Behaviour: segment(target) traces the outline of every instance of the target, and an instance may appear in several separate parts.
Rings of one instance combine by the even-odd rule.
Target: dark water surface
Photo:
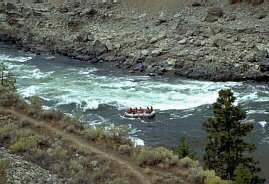
[[[237,98],[237,101],[247,113],[247,120],[252,122],[256,125],[254,131],[248,139],[258,145],[258,149],[255,154],[263,170],[263,175],[267,176],[269,182],[269,153],[269,83],[245,82],[210,82],[190,80],[179,78],[172,79],[163,77],[151,78],[147,76],[130,74],[125,71],[112,68],[107,64],[96,64],[94,65],[58,56],[44,55],[34,55],[18,51],[7,46],[0,45],[0,62],[4,62],[17,77],[17,87],[20,94],[24,97],[36,95],[40,96],[45,99],[47,107],[59,108],[65,112],[81,118],[96,126],[103,122],[119,125],[124,124],[128,125],[131,129],[130,135],[138,145],[148,145],[152,146],[161,145],[171,147],[177,144],[179,136],[183,136],[188,139],[197,152],[202,153],[205,140],[205,133],[202,127],[202,123],[213,113],[209,106],[217,99],[219,89],[231,88]],[[157,111],[157,116],[153,119],[128,119],[123,116],[124,110],[129,107],[146,107],[152,105]]]

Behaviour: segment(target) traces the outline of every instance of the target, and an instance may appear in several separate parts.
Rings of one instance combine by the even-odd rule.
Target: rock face
[[[169,9],[165,9],[163,2],[158,0],[164,8],[153,10],[149,0],[143,4],[141,0],[136,1],[126,0],[118,3],[107,3],[97,6],[89,4],[88,6],[77,3],[68,3],[58,6],[47,6],[41,3],[28,4],[24,5],[8,3],[0,3],[0,41],[14,45],[23,50],[37,53],[48,52],[55,53],[77,59],[94,63],[99,62],[107,62],[114,66],[134,72],[143,72],[152,76],[158,75],[181,76],[197,79],[218,81],[265,80],[269,79],[268,56],[269,18],[268,14],[269,2],[265,2],[261,5],[254,6],[245,4],[241,6],[240,4],[230,5],[226,2],[222,4],[209,0],[203,0],[185,1],[186,6],[180,8],[172,6],[174,1],[176,6],[179,0],[169,0]],[[249,1],[249,2],[257,5],[258,1]],[[135,6],[141,2],[143,6]],[[148,6],[148,9],[141,9]]]
[[[50,174],[49,171],[45,170],[38,166],[34,164],[28,162],[24,160],[17,156],[10,154],[6,149],[2,148],[0,148],[0,159],[4,159],[9,161],[9,165],[7,171],[8,184],[28,184],[32,183],[39,184],[62,184],[62,183],[57,177],[57,176]]]

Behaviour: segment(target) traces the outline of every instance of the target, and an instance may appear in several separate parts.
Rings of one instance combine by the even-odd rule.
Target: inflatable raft
[[[153,111],[150,113],[145,112],[141,113],[137,112],[139,113],[131,113],[125,112],[125,117],[134,118],[153,118],[155,115],[155,111]]]

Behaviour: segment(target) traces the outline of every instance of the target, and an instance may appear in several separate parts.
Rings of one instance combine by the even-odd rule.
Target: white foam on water
[[[136,137],[129,137],[134,144],[135,147],[140,146],[145,146],[144,140],[140,139]]]
[[[266,121],[262,121],[258,122],[262,127],[264,129],[267,123]]]
[[[86,110],[93,110],[98,109],[99,105],[99,102],[95,100],[91,100],[93,101],[87,101],[85,105],[81,105],[81,109],[83,110],[84,113]]]
[[[246,112],[248,115],[253,114],[269,114],[269,111],[265,110],[249,110]]]
[[[79,70],[78,73],[78,74],[83,75],[87,75],[91,73],[93,73],[97,71],[97,69],[93,67],[89,68],[84,68]]]
[[[27,57],[17,56],[17,57],[1,54],[0,55],[0,61],[4,61],[19,62],[25,62],[32,59],[34,57],[29,56]]]
[[[30,86],[24,89],[20,89],[19,92],[22,96],[22,97],[27,98],[28,97],[35,96],[37,94],[37,90],[40,89],[36,86]]]

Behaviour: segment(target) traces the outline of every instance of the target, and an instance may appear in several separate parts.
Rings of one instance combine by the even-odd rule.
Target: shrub
[[[70,162],[70,166],[69,167],[72,173],[75,174],[81,171],[83,171],[83,166],[80,164],[75,160],[71,160]]]
[[[20,139],[18,138],[25,137],[29,137],[35,135],[35,132],[33,130],[29,129],[16,129],[18,130],[14,130],[12,133],[12,143],[14,143],[18,141]]]
[[[15,105],[20,101],[19,96],[15,93],[11,91],[7,88],[4,87],[0,85],[0,106],[7,107],[11,107]]]
[[[88,128],[82,131],[82,135],[86,138],[92,141],[94,141],[98,139],[102,139],[105,138],[105,134],[103,130],[104,129],[98,128]]]
[[[37,148],[37,144],[38,146],[37,140],[35,136],[30,136],[28,137],[20,137],[17,142],[16,142],[10,146],[10,149],[14,152],[23,152],[30,151],[32,149]]]
[[[90,178],[89,174],[88,174],[83,171],[81,171],[73,175],[71,179],[66,183],[69,184],[80,184],[78,183],[87,184],[92,184],[93,182],[91,180],[91,176]]]
[[[218,176],[215,175],[215,171],[213,170],[203,170],[203,168],[201,167],[197,167],[197,166],[189,169],[188,181],[195,183],[213,184],[232,184],[232,181],[223,180]]]
[[[156,165],[160,163],[162,163],[169,167],[169,166],[176,165],[178,161],[177,156],[173,155],[173,153],[165,148],[163,147],[158,147],[160,148],[150,149],[143,148],[135,155],[138,165],[142,166],[147,165]]]
[[[52,109],[48,109],[50,110],[45,110],[42,112],[41,113],[40,117],[42,120],[51,121],[58,121],[62,119],[64,115],[63,112],[62,112],[58,110]]]
[[[62,148],[62,146],[58,145],[52,148],[49,148],[47,151],[47,152],[53,159],[57,160],[61,159],[60,160],[64,159],[68,152],[66,149]]]
[[[152,170],[148,167],[146,167],[143,172],[146,174],[151,174],[152,172]]]
[[[7,184],[6,169],[8,168],[9,162],[6,160],[0,160],[0,184]]]
[[[197,161],[192,160],[192,159],[187,156],[187,157],[184,158],[179,160],[179,163],[181,167],[185,168],[198,167],[199,166],[199,162]]]
[[[92,178],[94,181],[98,181],[99,180],[108,178],[109,168],[107,167],[103,167],[101,168],[95,168],[93,173],[92,174]]]
[[[36,116],[34,115],[39,115],[42,111],[42,106],[44,102],[45,101],[41,98],[37,96],[33,96],[29,98],[30,104],[30,105],[29,115]]]
[[[18,127],[17,125],[11,124],[7,124],[7,125],[2,126],[4,127],[0,127],[0,142],[2,143],[6,141],[4,140],[12,137],[11,134],[12,131],[17,129]]]
[[[130,155],[132,153],[133,149],[130,145],[120,145],[118,149],[118,151],[122,154],[129,154]]]
[[[121,125],[119,126],[113,126],[109,129],[108,130],[108,134],[107,132],[110,141],[111,140],[112,140],[117,143],[122,143],[123,140],[125,136],[127,136],[129,131],[129,127],[125,125]]]

